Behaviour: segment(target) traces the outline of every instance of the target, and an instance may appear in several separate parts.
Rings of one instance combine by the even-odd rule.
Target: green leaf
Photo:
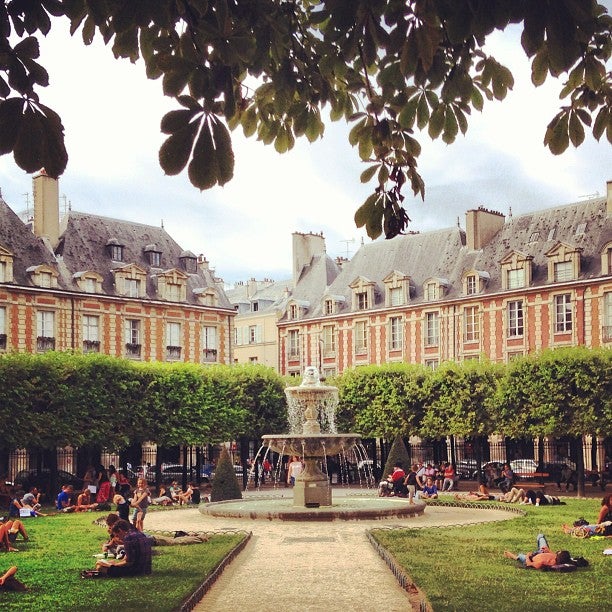
[[[33,36],[29,36],[21,41],[15,45],[13,49],[16,55],[21,59],[34,59],[40,57],[40,51],[39,44],[37,38]]]
[[[355,213],[354,219],[355,223],[358,228],[363,227],[367,222],[374,212],[379,195],[375,193],[370,195],[362,205],[358,209]],[[374,166],[375,169],[378,166]]]
[[[610,124],[612,123],[610,115],[610,111],[603,106],[599,111],[596,117],[593,127],[593,136],[599,141],[603,133]],[[2,123],[0,121],[0,136],[2,133],[1,127]],[[1,148],[0,151],[1,154]]]
[[[199,123],[194,121],[170,136],[161,146],[159,152],[159,161],[160,165],[166,174],[171,175],[179,174],[185,167],[190,157],[196,135],[199,127]]]
[[[482,95],[478,87],[474,84],[472,88],[471,97],[471,102],[473,107],[478,111],[482,111],[484,104],[484,100]]]
[[[571,113],[569,120],[569,136],[570,140],[574,147],[577,147],[584,141],[585,135],[584,129],[578,115],[574,112],[575,113]]]
[[[360,181],[361,183],[365,183],[369,182],[376,172],[376,171],[380,164],[376,164],[371,166],[362,172],[360,176]]]
[[[219,120],[213,120],[212,128],[217,157],[218,166],[219,170],[218,175],[218,182],[221,187],[233,178],[234,168],[234,156],[231,138],[229,131],[225,125]]]
[[[547,52],[544,46],[535,56],[532,62],[531,71],[531,81],[536,87],[542,85],[545,81],[548,75],[549,65]]]
[[[256,132],[257,128],[257,115],[254,107],[250,106],[246,111],[241,114],[240,122],[242,126],[244,135],[247,137],[251,136]]]
[[[400,112],[398,116],[398,121],[400,125],[403,129],[411,129],[413,126],[416,118],[417,106],[419,102],[419,96],[413,96],[404,106]]]
[[[445,111],[444,129],[442,139],[447,144],[451,144],[455,139],[458,133],[458,123],[452,108],[448,106]]]
[[[548,146],[551,152],[556,155],[563,153],[568,148],[569,144],[568,122],[569,122],[568,114],[566,111],[562,111],[557,115],[555,116],[548,126],[545,134],[544,141],[545,146]]]
[[[428,131],[429,135],[432,139],[436,139],[440,134],[444,128],[445,120],[445,108],[443,105],[439,105],[432,113],[429,122]]]
[[[210,123],[204,119],[199,136],[194,147],[193,156],[188,168],[188,175],[190,180],[193,185],[201,190],[212,188],[217,183],[219,176],[219,169],[217,157],[214,147]]]
[[[424,129],[428,122],[430,118],[430,112],[426,97],[424,94],[420,96],[417,107],[417,125],[419,129]]]

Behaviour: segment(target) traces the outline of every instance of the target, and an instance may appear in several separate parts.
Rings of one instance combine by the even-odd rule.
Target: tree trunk
[[[578,436],[571,439],[572,454],[576,464],[577,478],[577,494],[580,498],[585,496],[585,480],[584,465],[583,442],[582,436]]]

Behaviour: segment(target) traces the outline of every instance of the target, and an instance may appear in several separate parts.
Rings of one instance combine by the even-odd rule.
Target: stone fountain
[[[340,434],[336,433],[335,420],[335,412],[338,402],[338,388],[321,384],[318,371],[315,367],[309,366],[305,370],[301,385],[285,388],[289,410],[289,418],[291,429],[288,434],[278,434],[264,435],[262,439],[265,446],[280,454],[297,456],[303,459],[304,469],[296,479],[294,488],[293,505],[309,508],[332,505],[332,492],[327,475],[322,472],[319,464],[328,457],[346,452],[361,440],[361,436],[353,433]],[[322,422],[327,430],[322,431]]]
[[[288,433],[264,435],[262,449],[265,457],[271,450],[285,456],[298,456],[304,461],[304,469],[296,479],[292,499],[286,496],[287,489],[280,490],[272,497],[252,497],[244,499],[200,504],[199,511],[204,515],[227,519],[257,519],[294,521],[311,520],[343,520],[395,518],[423,514],[426,503],[418,501],[409,505],[408,500],[394,497],[378,497],[374,489],[358,497],[342,497],[332,502],[332,489],[328,477],[321,469],[321,464],[325,464],[328,457],[345,454],[360,445],[360,435],[352,433],[336,433],[335,412],[338,402],[338,388],[321,384],[317,368],[310,366],[305,369],[302,385],[286,388],[290,428]]]

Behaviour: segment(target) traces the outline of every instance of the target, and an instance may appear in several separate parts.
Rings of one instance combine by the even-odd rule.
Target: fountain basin
[[[312,433],[304,433],[300,434],[272,434],[262,436],[263,443],[274,451],[288,455],[294,455],[302,457],[321,457],[335,455],[349,449],[360,441],[360,435],[351,433],[340,434]]]
[[[391,518],[417,516],[423,514],[426,506],[424,502],[416,501],[411,505],[406,498],[391,498],[365,497],[345,497],[334,500],[332,505],[313,508],[293,505],[293,501],[289,498],[275,497],[206,503],[199,506],[199,512],[207,516],[226,518],[262,520],[307,521],[364,520],[377,520]]]

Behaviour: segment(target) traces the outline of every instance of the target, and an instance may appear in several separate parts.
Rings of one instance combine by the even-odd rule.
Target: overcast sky
[[[59,34],[42,41],[42,63],[50,72],[51,86],[40,91],[41,101],[59,112],[64,122],[69,159],[67,170],[60,180],[60,193],[74,210],[163,226],[183,248],[205,256],[227,284],[253,277],[279,280],[291,277],[291,233],[296,232],[324,232],[329,256],[352,256],[367,235],[354,226],[353,213],[373,190],[373,184],[361,185],[358,177],[364,168],[347,140],[348,129],[343,123],[328,124],[323,139],[315,144],[300,141],[292,151],[282,156],[254,139],[245,140],[239,130],[233,133],[236,162],[234,179],[224,187],[201,192],[190,185],[186,174],[167,178],[158,165],[158,150],[165,137],[158,131],[162,115],[177,105],[162,95],[160,81],[147,81],[143,66],[114,60],[111,50],[100,45],[85,47],[79,39],[71,40],[54,25]],[[579,149],[570,148],[563,156],[553,156],[542,144],[545,127],[558,110],[560,82],[550,80],[536,90],[529,81],[529,64],[517,44],[516,34],[497,34],[490,44],[490,52],[514,71],[515,87],[504,102],[486,102],[483,113],[473,113],[467,135],[448,146],[421,133],[422,153],[418,164],[426,185],[425,202],[406,189],[406,206],[413,230],[424,231],[464,224],[466,210],[480,206],[515,215],[575,201],[596,193],[605,195],[606,181],[612,179],[612,149],[604,137],[599,143],[589,136]],[[10,156],[0,156],[0,187],[4,199],[17,213],[26,209],[28,195],[31,203],[31,177],[17,167]],[[612,0],[603,3],[610,9]]]

